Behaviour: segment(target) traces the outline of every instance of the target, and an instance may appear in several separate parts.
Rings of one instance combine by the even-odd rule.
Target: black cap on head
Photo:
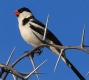
[[[24,7],[22,9],[21,7],[18,11],[21,13],[24,11],[31,12],[28,8]]]

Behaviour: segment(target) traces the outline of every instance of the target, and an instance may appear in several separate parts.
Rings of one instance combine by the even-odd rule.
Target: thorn
[[[48,26],[49,14],[48,14],[46,22],[46,24],[44,32],[43,41],[45,41],[47,29]]]
[[[54,73],[56,69],[60,60],[61,56],[63,53],[64,49],[61,49],[61,52],[58,58],[55,66],[54,71]]]
[[[34,69],[36,69],[36,68],[35,64],[31,55],[29,55],[30,59]],[[36,74],[37,79],[40,80],[38,74]],[[34,72],[37,73],[37,71]]]
[[[59,56],[55,66],[54,71],[54,73],[56,69],[60,60],[60,56]]]
[[[46,60],[42,63],[36,68],[29,74],[24,78],[27,79],[39,68],[48,60]]]
[[[85,23],[84,26],[82,36],[81,47],[84,47],[84,38],[86,25]]]
[[[89,74],[89,71],[86,75],[86,78]]]
[[[11,59],[16,48],[16,46],[15,46],[12,51],[6,63],[6,65],[8,65]]]

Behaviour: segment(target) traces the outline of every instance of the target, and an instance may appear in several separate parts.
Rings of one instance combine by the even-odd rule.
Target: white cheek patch
[[[24,11],[22,14],[22,16],[25,18],[27,18],[33,15],[29,12]]]
[[[23,12],[22,15],[25,19],[27,14],[27,13]]]

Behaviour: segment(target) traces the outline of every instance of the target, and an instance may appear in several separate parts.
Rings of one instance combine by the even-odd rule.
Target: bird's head
[[[14,14],[19,18],[17,19],[22,21],[25,17],[26,18],[33,16],[32,13],[28,8],[24,7],[22,8],[21,8],[15,11]]]

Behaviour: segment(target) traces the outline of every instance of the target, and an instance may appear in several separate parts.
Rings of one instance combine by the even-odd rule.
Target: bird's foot
[[[44,51],[42,49],[38,49],[36,52],[36,53],[38,56],[42,54],[41,53]]]

